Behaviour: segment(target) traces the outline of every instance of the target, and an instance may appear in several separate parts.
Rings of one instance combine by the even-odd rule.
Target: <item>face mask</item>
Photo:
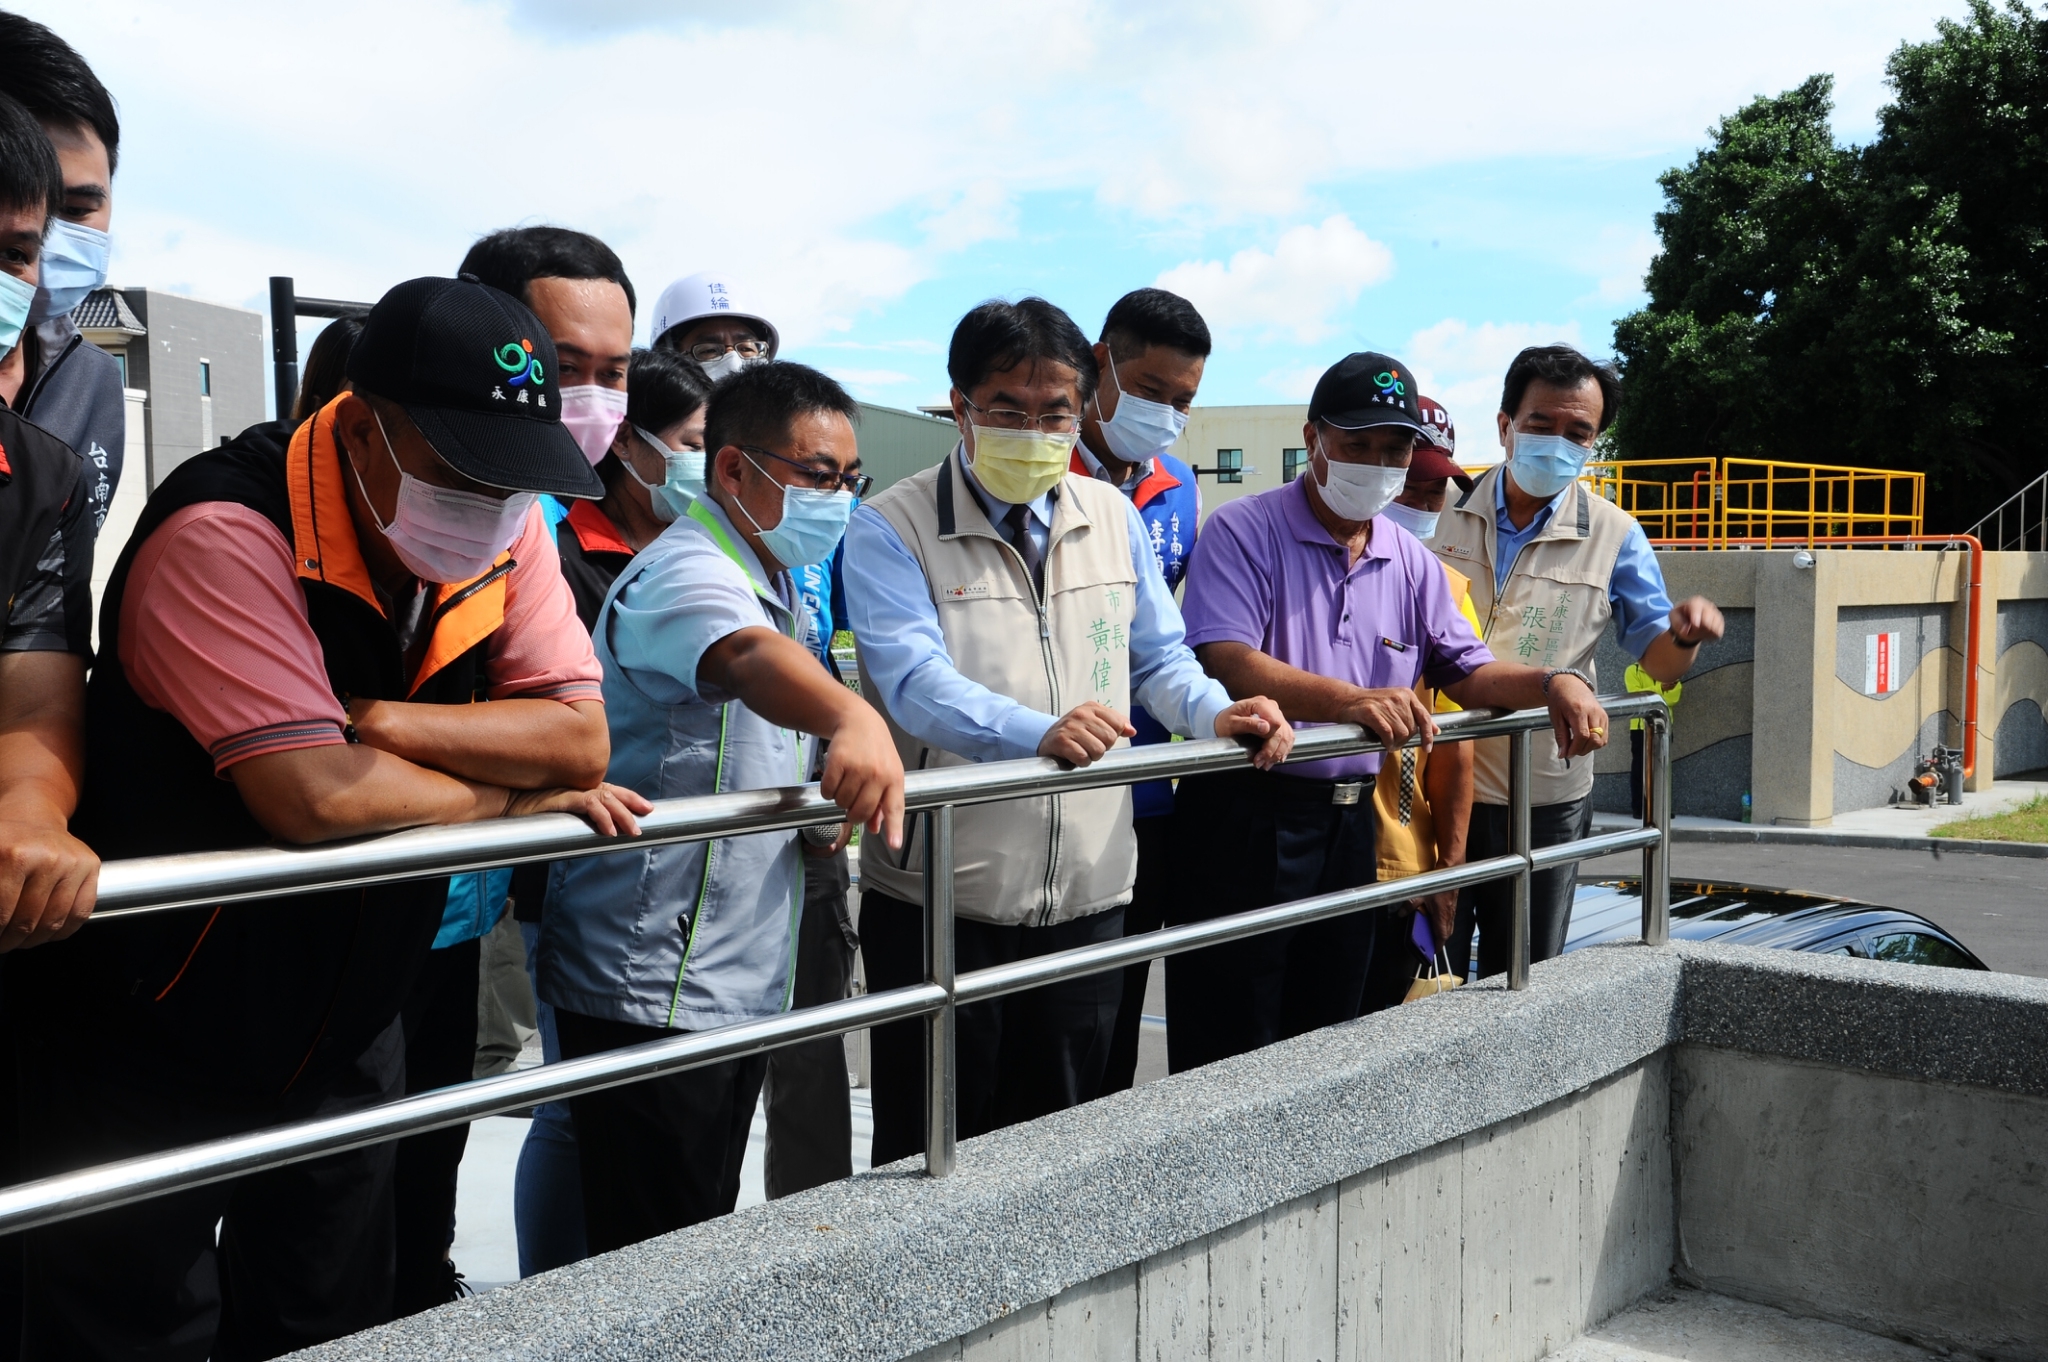
[[[705,494],[706,455],[702,449],[669,449],[659,438],[642,428],[634,425],[633,430],[650,446],[662,454],[667,471],[662,483],[650,483],[641,477],[630,459],[621,459],[630,475],[649,492],[655,517],[665,523],[671,523],[686,513],[691,502]]]
[[[763,529],[736,496],[732,503],[746,516],[770,554],[787,569],[820,563],[843,538],[855,502],[851,491],[829,491],[784,485],[782,489],[782,513],[780,521],[773,529]],[[749,462],[767,478],[765,471],[749,456]]]
[[[440,584],[464,583],[485,573],[518,536],[536,499],[532,493],[516,493],[500,501],[481,494],[437,487],[415,478],[398,465],[391,442],[378,414],[376,421],[389,458],[400,473],[401,485],[392,521],[377,525],[404,566],[423,581]],[[371,501],[357,472],[357,482],[367,505]],[[373,521],[378,516],[371,504]]]
[[[1317,453],[1322,457],[1324,477],[1317,485],[1317,491],[1329,509],[1343,520],[1358,523],[1368,521],[1386,509],[1406,485],[1409,470],[1402,468],[1341,463],[1332,460],[1318,448]]]
[[[749,363],[739,353],[736,349],[730,349],[713,361],[701,365],[704,372],[715,382],[739,371]]]
[[[1513,431],[1509,467],[1516,485],[1529,496],[1546,501],[1556,496],[1576,480],[1590,457],[1591,450],[1561,436],[1528,434]]]
[[[627,406],[626,391],[591,385],[564,387],[560,392],[561,424],[568,429],[591,466],[599,463],[608,451],[624,418]]]
[[[1118,384],[1119,398],[1114,416],[1100,424],[1102,433],[1112,452],[1125,462],[1138,464],[1164,453],[1176,443],[1190,418],[1170,405],[1138,397],[1121,388],[1112,355],[1110,363],[1112,381]]]
[[[996,499],[1014,505],[1030,504],[1057,485],[1068,469],[1078,432],[1055,435],[1033,430],[1012,430],[972,425],[973,447],[969,462],[978,481]]]
[[[1381,514],[1410,532],[1416,539],[1427,541],[1433,537],[1439,520],[1439,513],[1424,511],[1395,502],[1390,502],[1382,509]]]
[[[40,285],[28,323],[35,326],[54,317],[68,314],[81,304],[91,291],[106,284],[111,239],[108,233],[59,218],[53,221],[40,258]]]
[[[29,323],[30,309],[36,295],[35,287],[5,272],[0,272],[0,360],[9,355],[18,344],[23,330]]]

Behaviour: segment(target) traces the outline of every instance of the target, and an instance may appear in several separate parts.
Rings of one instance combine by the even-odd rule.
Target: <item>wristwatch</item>
[[[1596,689],[1592,678],[1584,672],[1575,668],[1556,668],[1547,670],[1544,674],[1542,682],[1542,693],[1547,701],[1552,679],[1560,675],[1566,675],[1576,678],[1586,685],[1589,691]]]

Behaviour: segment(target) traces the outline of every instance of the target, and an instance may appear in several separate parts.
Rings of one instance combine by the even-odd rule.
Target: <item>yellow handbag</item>
[[[1449,991],[1462,985],[1465,981],[1450,971],[1447,950],[1440,947],[1437,956],[1419,968],[1403,1000],[1408,1003]]]

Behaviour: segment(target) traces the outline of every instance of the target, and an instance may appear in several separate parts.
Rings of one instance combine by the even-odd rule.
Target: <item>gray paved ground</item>
[[[1671,874],[1678,879],[1708,879],[1850,897],[1920,913],[1952,933],[1995,970],[2048,978],[2048,861],[1989,855],[1762,844],[1674,843]],[[1585,863],[1590,876],[1639,875],[1641,856],[1633,853]]]

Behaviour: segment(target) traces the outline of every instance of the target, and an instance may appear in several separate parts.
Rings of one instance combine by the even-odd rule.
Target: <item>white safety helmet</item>
[[[651,335],[654,342],[675,328],[710,317],[729,317],[750,323],[763,334],[771,359],[779,349],[779,335],[773,324],[759,314],[745,310],[739,300],[745,293],[723,274],[706,271],[677,280],[664,289],[655,307]]]

